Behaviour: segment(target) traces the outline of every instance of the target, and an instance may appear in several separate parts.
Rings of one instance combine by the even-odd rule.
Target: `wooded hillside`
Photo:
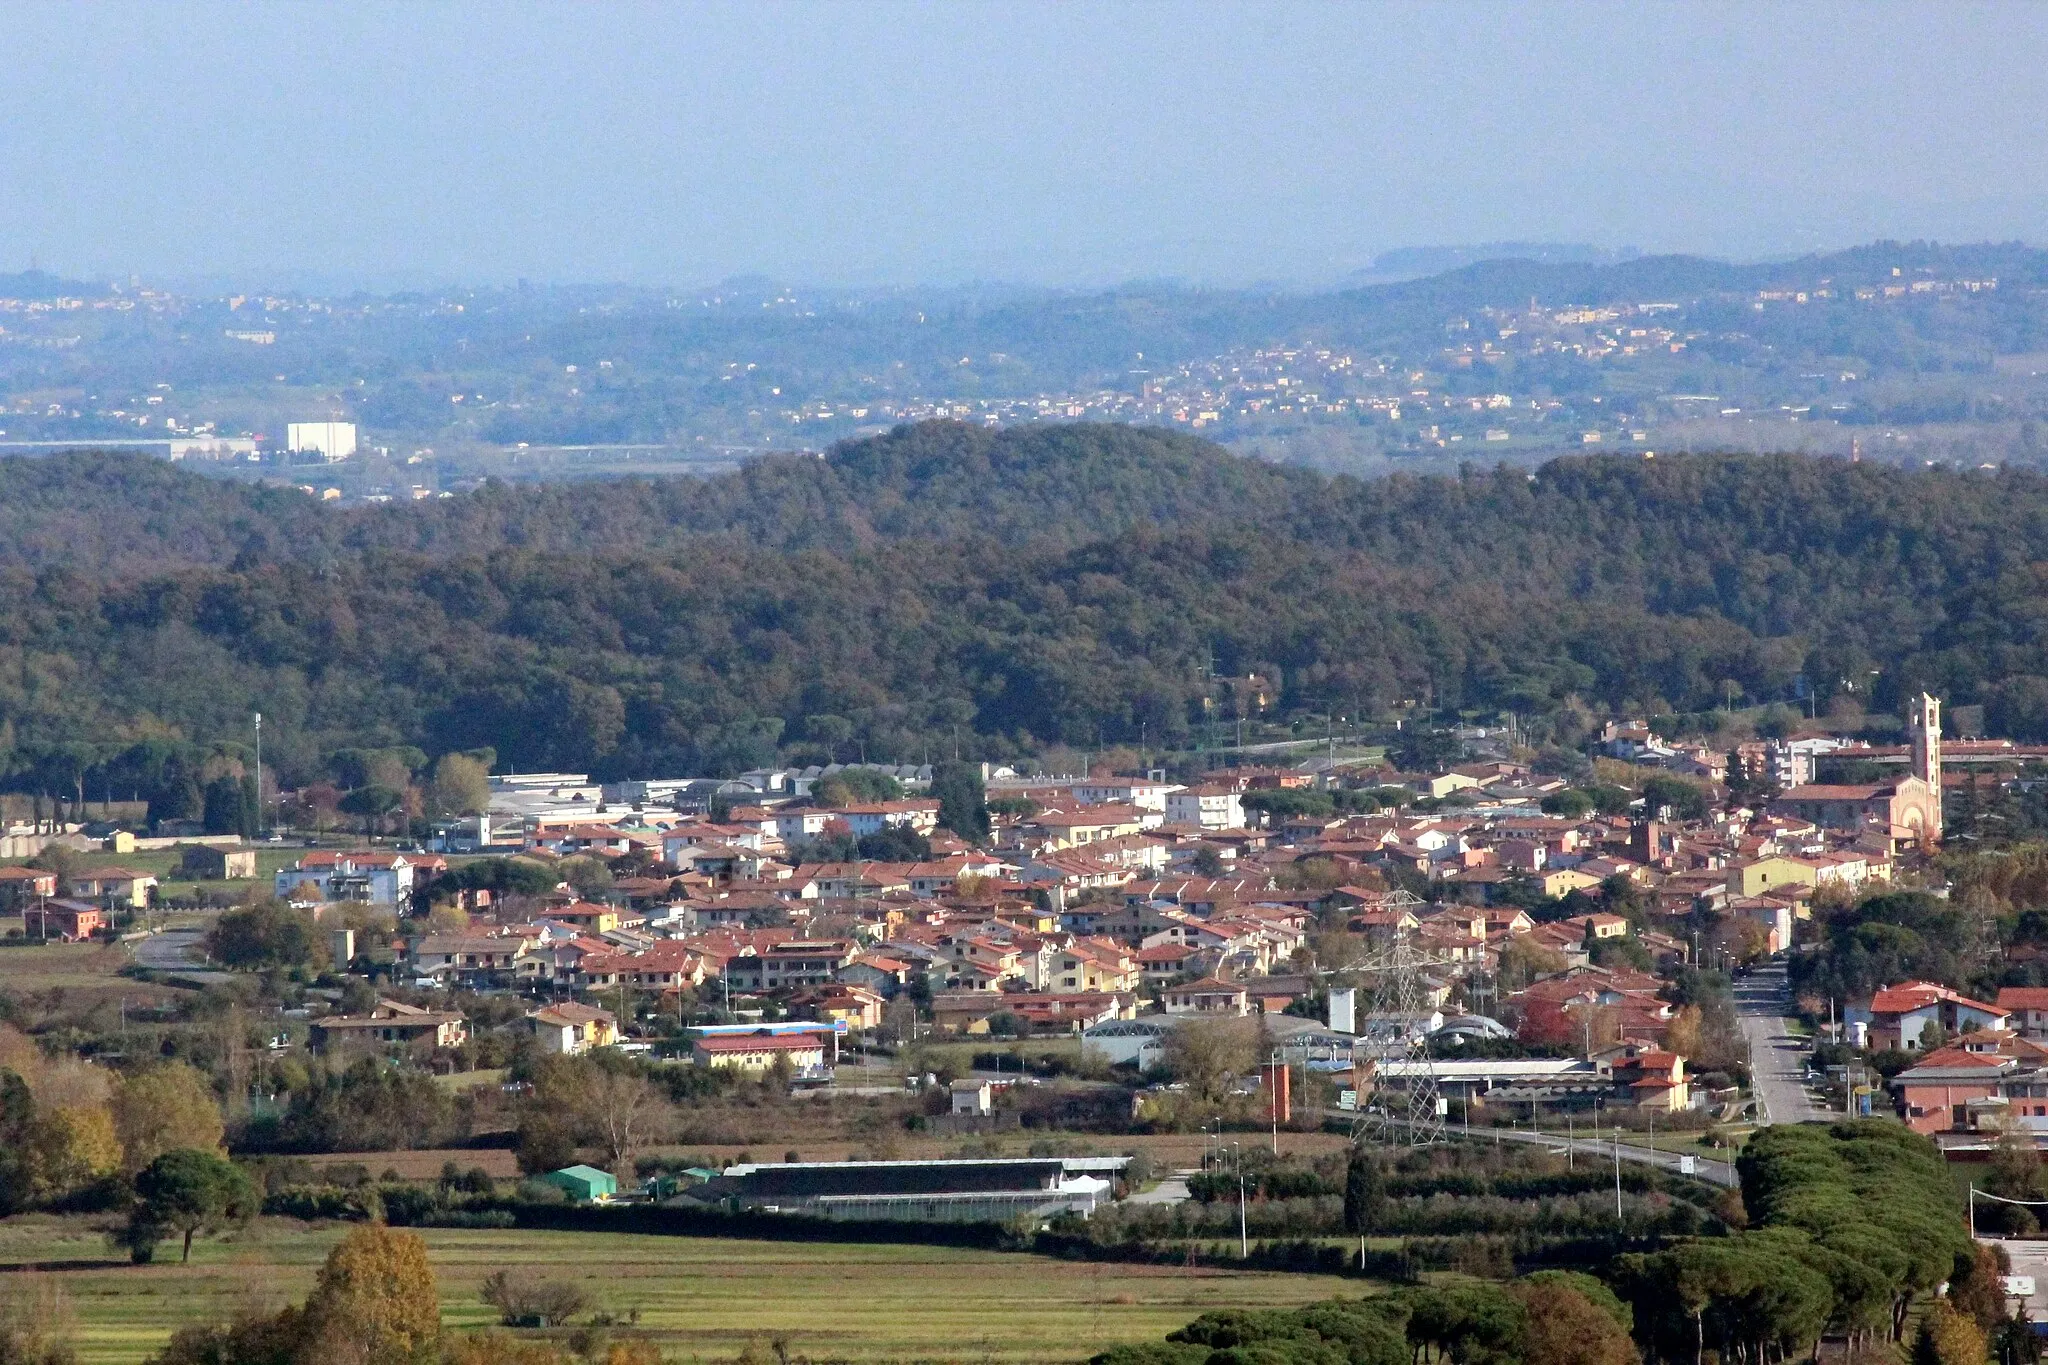
[[[2048,730],[2048,657],[2040,627],[2048,546],[2048,478],[2023,472],[1912,471],[1787,457],[1571,458],[1541,468],[1361,483],[1247,462],[1194,438],[1127,427],[1044,427],[997,432],[931,423],[810,457],[773,457],[716,480],[509,488],[410,506],[326,508],[298,493],[213,482],[149,460],[98,454],[0,462],[0,760],[18,787],[59,747],[67,768],[145,739],[206,745],[242,736],[250,709],[266,713],[266,749],[293,779],[340,746],[410,743],[430,752],[493,745],[505,762],[630,774],[729,771],[774,759],[817,716],[853,717],[871,757],[917,758],[926,743],[1003,757],[1049,741],[1184,743],[1191,725],[1234,704],[1211,677],[1257,673],[1279,684],[1279,712],[1366,714],[1406,697],[1533,718],[1563,740],[1599,710],[1704,710],[1736,692],[1755,701],[1789,697],[1801,675],[1826,699],[1879,669],[1873,709],[1924,686],[2030,737]]]

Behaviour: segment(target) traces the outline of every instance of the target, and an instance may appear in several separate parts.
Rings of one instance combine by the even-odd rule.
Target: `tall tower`
[[[1926,836],[1932,840],[1939,840],[1943,829],[1942,794],[1942,774],[1940,701],[1923,691],[1911,701],[1908,725],[1911,751],[1910,756],[1912,774],[1928,785],[1932,819]]]

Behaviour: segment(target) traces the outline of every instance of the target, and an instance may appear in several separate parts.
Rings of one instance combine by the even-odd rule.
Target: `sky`
[[[1179,3],[480,4],[8,2],[0,20],[0,271],[29,264],[73,276],[405,287],[427,283],[606,282],[693,285],[748,272],[815,286],[1000,281],[1071,286],[1160,277],[1212,284],[1335,282],[1389,248],[1521,239],[1755,258],[1892,238],[2048,241],[2048,25],[2035,5]]]

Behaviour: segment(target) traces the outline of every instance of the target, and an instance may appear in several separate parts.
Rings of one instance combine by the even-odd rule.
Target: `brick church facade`
[[[1939,843],[1943,831],[1940,700],[1924,693],[1914,698],[1909,715],[1910,754],[1908,774],[1894,782],[1879,784],[1806,784],[1790,788],[1773,804],[1776,811],[1829,829],[1855,830],[1873,827],[1886,831],[1893,841],[1930,847]]]

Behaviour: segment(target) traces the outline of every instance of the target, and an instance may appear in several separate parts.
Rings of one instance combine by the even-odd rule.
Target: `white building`
[[[1241,798],[1237,792],[1221,785],[1203,784],[1172,792],[1164,798],[1168,824],[1192,826],[1204,829],[1241,829],[1245,824]]]
[[[354,901],[380,905],[397,905],[410,898],[414,885],[415,866],[401,854],[370,850],[343,852],[320,851],[306,854],[294,866],[275,873],[274,892],[280,898],[288,897],[296,888],[306,885],[316,886],[324,899],[331,901]]]
[[[1109,777],[1078,780],[1071,786],[1075,802],[1084,806],[1103,804],[1129,805],[1144,810],[1166,812],[1169,796],[1180,788],[1160,778]]]
[[[287,430],[287,448],[290,452],[319,454],[328,462],[343,461],[357,451],[357,429],[354,423],[331,421],[288,423]]]

